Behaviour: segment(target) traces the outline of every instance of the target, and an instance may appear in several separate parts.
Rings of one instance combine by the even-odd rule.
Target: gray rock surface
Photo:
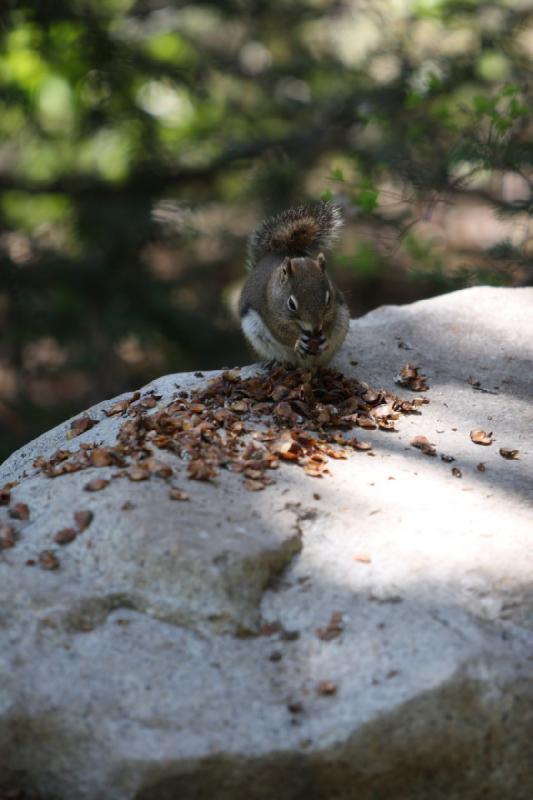
[[[475,288],[402,307],[383,307],[354,322],[337,367],[371,384],[409,395],[394,384],[394,377],[407,360],[419,365],[430,380],[429,403],[420,414],[399,419],[399,432],[363,431],[360,438],[373,442],[373,457],[361,451],[330,465],[332,476],[314,480],[289,464],[280,467],[275,484],[263,492],[247,493],[235,475],[223,472],[213,485],[179,479],[192,498],[187,504],[169,501],[166,482],[114,480],[102,493],[84,493],[88,471],[49,480],[31,467],[35,457],[95,440],[113,443],[120,420],[103,415],[111,400],[90,409],[100,424],[73,440],[67,440],[68,422],[16,452],[0,469],[0,484],[19,479],[11,500],[30,506],[30,520],[16,523],[20,541],[0,553],[0,789],[16,786],[40,791],[46,800],[162,800],[214,798],[225,800],[532,800],[533,780],[533,289]],[[94,523],[72,543],[61,548],[52,541],[54,531],[72,525],[72,513],[80,508],[94,511]],[[151,383],[165,403],[176,390],[202,384],[210,376],[172,375]],[[414,435],[426,435],[453,463],[424,455],[409,444]],[[25,563],[46,548],[60,555],[61,568],[50,572]],[[488,448],[472,443],[468,434],[474,427],[494,432],[495,442]],[[337,613],[341,615],[340,634],[329,641],[316,635]],[[506,461],[498,452],[501,446],[520,450],[520,460]],[[336,694],[319,693],[321,682],[334,683]],[[0,523],[9,522],[8,507],[0,507]]]

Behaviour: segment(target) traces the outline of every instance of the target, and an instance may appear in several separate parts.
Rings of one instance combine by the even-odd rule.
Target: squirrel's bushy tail
[[[342,225],[342,218],[340,208],[329,201],[324,201],[314,205],[307,206],[303,205],[288,209],[262,222],[250,236],[248,244],[248,265],[251,270],[263,256],[270,254],[297,255],[310,255],[321,249],[326,249],[332,245]]]

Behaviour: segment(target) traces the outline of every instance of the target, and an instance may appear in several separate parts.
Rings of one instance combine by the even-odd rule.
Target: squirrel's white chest
[[[279,343],[274,337],[262,319],[259,313],[250,308],[247,313],[242,317],[241,322],[243,333],[259,356],[267,361],[272,360],[281,361],[281,362],[294,359],[293,351]]]

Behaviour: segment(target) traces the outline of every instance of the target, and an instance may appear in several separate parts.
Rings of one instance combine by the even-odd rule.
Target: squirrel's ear
[[[325,272],[326,266],[326,261],[325,257],[323,253],[319,253],[317,257],[318,266],[322,272]]]
[[[292,267],[290,258],[286,257],[281,265],[281,272],[282,280],[286,280],[291,276],[292,272]]]

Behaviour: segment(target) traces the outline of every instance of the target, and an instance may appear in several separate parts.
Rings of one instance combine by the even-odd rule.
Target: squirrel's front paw
[[[328,349],[329,343],[326,337],[322,336],[321,335],[319,343],[317,347],[317,355],[321,355],[322,354]]]
[[[303,358],[311,356],[317,356],[323,353],[327,348],[328,344],[327,339],[322,335],[318,336],[314,336],[304,333],[297,341],[295,347],[295,351],[299,356]]]

